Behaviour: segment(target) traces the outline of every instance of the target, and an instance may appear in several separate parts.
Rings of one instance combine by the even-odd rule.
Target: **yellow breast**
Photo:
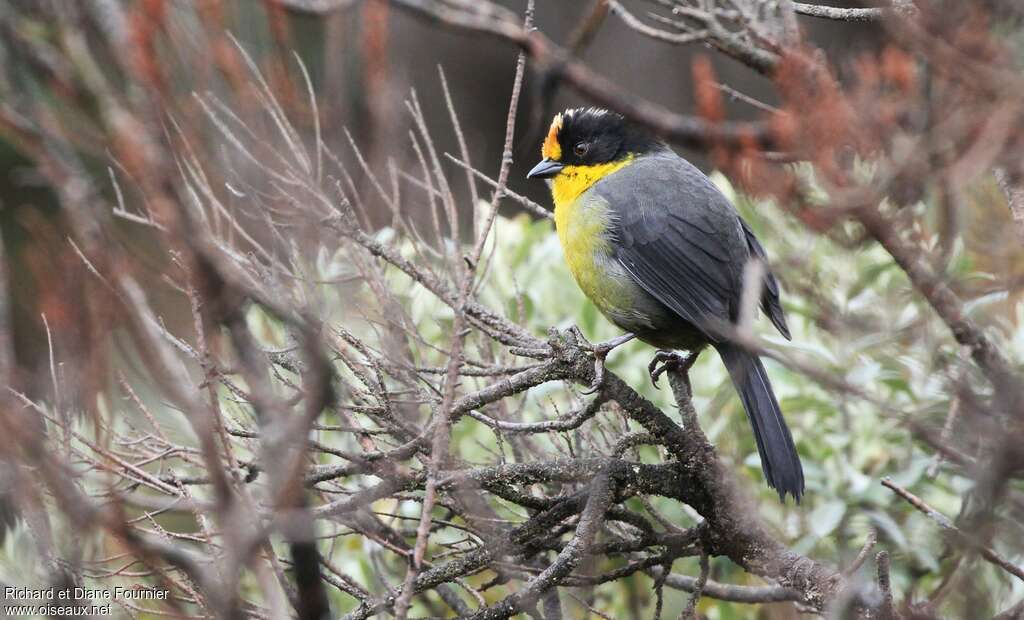
[[[595,166],[566,166],[552,181],[552,191],[555,208],[555,224],[567,263],[571,272],[585,294],[603,311],[622,303],[621,297],[624,293],[619,285],[605,273],[605,268],[599,264],[599,258],[608,252],[607,241],[604,235],[610,216],[607,205],[581,199],[581,195],[601,178],[631,163],[631,157],[621,161]]]

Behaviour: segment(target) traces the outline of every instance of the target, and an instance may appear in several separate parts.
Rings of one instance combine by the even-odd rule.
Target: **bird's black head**
[[[555,116],[542,147],[542,161],[528,174],[528,178],[549,178],[554,176],[566,166],[593,166],[620,160],[630,155],[641,155],[658,148],[663,144],[642,128],[630,122],[620,114],[594,107],[571,109]]]

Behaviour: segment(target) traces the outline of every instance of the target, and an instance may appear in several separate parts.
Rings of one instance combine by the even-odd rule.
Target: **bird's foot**
[[[648,369],[652,384],[656,389],[660,389],[658,385],[658,380],[662,374],[670,370],[674,370],[682,373],[688,389],[692,394],[692,390],[689,380],[688,372],[697,360],[699,352],[695,351],[685,355],[673,351],[663,350],[658,350],[652,360],[648,365]]]
[[[584,394],[591,394],[598,391],[603,384],[605,373],[605,359],[610,352],[617,347],[635,338],[635,334],[627,333],[612,339],[591,345],[589,347],[593,354],[595,359],[594,366],[594,378],[589,388],[583,391]],[[574,327],[579,340],[585,343],[587,342],[579,332],[578,328]]]

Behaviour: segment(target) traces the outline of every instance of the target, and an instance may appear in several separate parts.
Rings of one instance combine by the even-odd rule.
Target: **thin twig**
[[[883,486],[887,487],[937,524],[944,530],[952,534],[961,542],[976,552],[989,562],[1001,568],[1024,582],[1024,569],[1012,563],[990,548],[976,542],[969,536],[957,527],[950,519],[906,489],[896,484],[886,477],[882,482]]]
[[[700,569],[700,573],[694,584],[691,596],[686,607],[680,616],[680,620],[696,620],[697,616],[697,607],[707,582],[710,570],[708,555],[702,548],[699,561]]]
[[[880,551],[876,556],[877,574],[877,582],[882,598],[882,602],[880,606],[878,616],[879,620],[894,620],[893,596],[891,588],[890,571],[890,560],[888,552],[884,551]]]
[[[858,554],[853,561],[843,572],[844,575],[851,576],[864,564],[877,542],[877,532],[873,529],[869,531],[864,544]]]

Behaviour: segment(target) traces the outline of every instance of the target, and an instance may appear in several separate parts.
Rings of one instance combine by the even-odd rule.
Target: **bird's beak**
[[[551,178],[558,174],[563,169],[564,165],[556,161],[546,158],[545,158],[530,170],[526,176],[529,178],[537,178],[544,179]]]

